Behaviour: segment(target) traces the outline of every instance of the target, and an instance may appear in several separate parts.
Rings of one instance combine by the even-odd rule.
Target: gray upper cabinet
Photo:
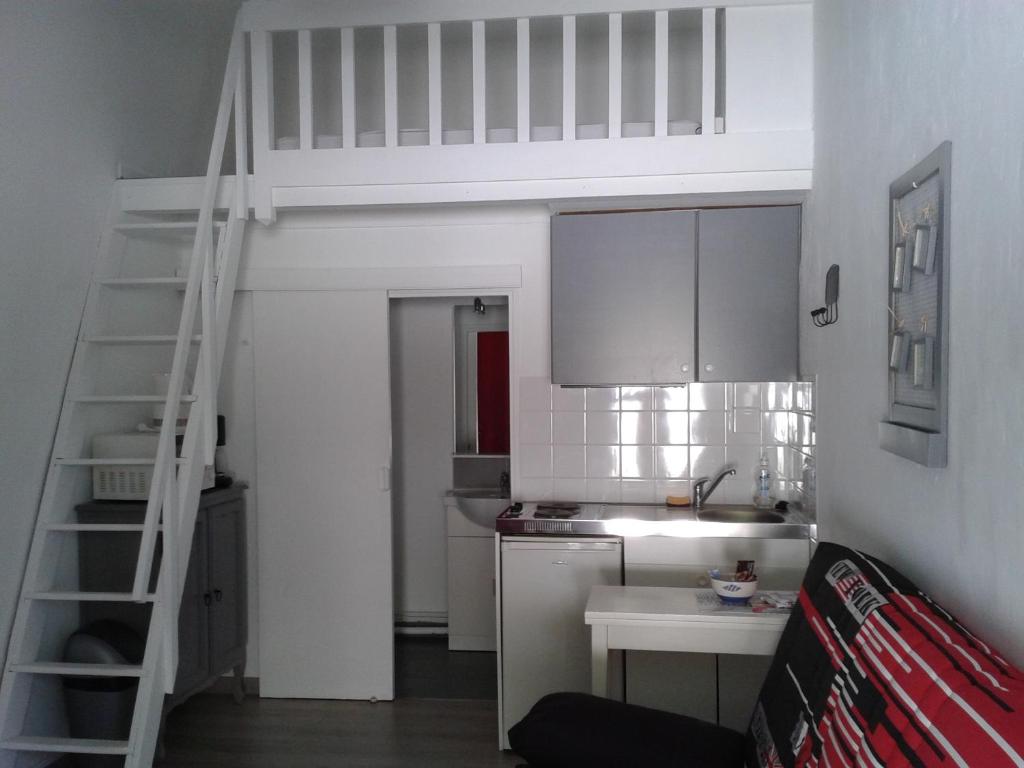
[[[674,384],[695,381],[793,381],[798,375],[798,284],[800,229],[800,206],[559,215],[552,218],[551,263],[552,382],[562,385]]]
[[[551,264],[552,382],[563,385],[673,384],[694,381],[695,362],[696,213],[692,211],[657,211],[554,216],[551,231]]]
[[[720,209],[700,211],[698,245],[698,378],[707,381],[784,381],[796,379],[798,374],[798,280],[800,237],[800,208],[796,206]]]

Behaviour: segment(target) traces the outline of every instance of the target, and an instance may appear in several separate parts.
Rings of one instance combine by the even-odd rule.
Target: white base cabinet
[[[485,537],[448,536],[448,647],[450,651],[495,651],[497,647],[495,617],[496,604],[495,587],[495,555],[493,534]]]
[[[591,588],[596,585],[622,585],[622,540],[579,537],[504,537],[501,541],[501,662],[500,743],[507,749],[507,730],[521,719],[538,700],[548,693],[563,691],[589,692],[591,688],[591,653],[590,632],[584,621],[584,612]],[[608,680],[622,679],[613,666]]]

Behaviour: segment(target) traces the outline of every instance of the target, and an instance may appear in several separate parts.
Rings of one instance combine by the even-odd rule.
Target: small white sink
[[[447,493],[445,502],[447,508],[448,536],[470,536],[493,535],[495,530],[495,520],[510,504],[510,498],[499,491],[474,491],[454,491]]]

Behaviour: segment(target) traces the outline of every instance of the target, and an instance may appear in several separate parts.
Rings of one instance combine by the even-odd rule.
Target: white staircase
[[[201,204],[194,212],[141,218],[121,215],[115,198],[87,299],[60,416],[0,688],[0,766],[46,764],[62,754],[123,755],[126,767],[152,764],[165,693],[173,691],[177,667],[177,619],[204,472],[212,463],[216,429],[216,395],[246,218],[247,128],[243,32],[237,24],[230,48]],[[96,604],[150,606],[144,657],[140,665],[65,664],[62,660],[64,644]],[[130,734],[120,740],[75,738],[68,734],[61,679],[67,676],[138,678]],[[73,506],[92,497],[94,468],[150,469],[150,487],[144,524],[78,523]],[[105,592],[83,591],[78,579],[79,536],[132,536],[141,543],[133,577]],[[128,456],[95,458],[90,451],[96,434],[130,432],[154,415],[154,408],[163,410],[155,458]],[[229,209],[214,212],[231,111],[234,110],[236,181]],[[170,374],[167,395],[153,394],[153,374]],[[178,416],[184,417],[188,414],[180,449],[176,449]]]

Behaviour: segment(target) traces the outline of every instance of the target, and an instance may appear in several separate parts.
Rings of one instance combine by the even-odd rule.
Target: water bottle
[[[772,474],[767,456],[763,452],[759,464],[755,471],[755,481],[753,499],[753,503],[755,507],[769,509],[774,506],[774,499],[772,496]]]

